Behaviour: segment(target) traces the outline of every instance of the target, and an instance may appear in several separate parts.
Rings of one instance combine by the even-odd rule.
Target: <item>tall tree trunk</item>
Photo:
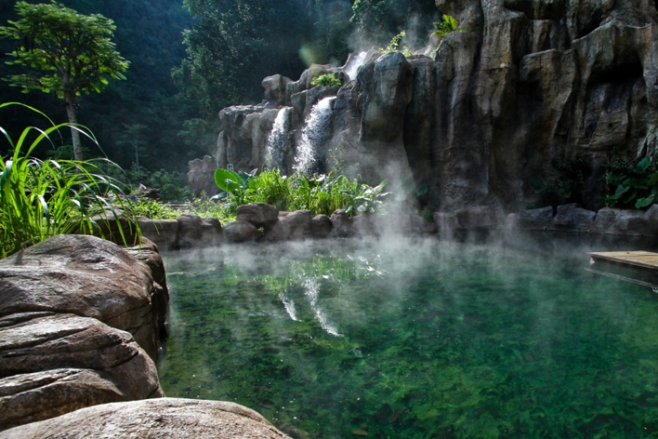
[[[75,111],[75,93],[65,93],[66,106],[69,123],[77,125],[77,119]],[[71,126],[71,130],[73,151],[75,160],[83,160],[83,156],[79,132],[75,127]]]

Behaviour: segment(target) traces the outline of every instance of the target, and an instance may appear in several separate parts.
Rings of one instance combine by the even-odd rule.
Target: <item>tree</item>
[[[184,5],[195,18],[194,24],[184,37],[188,55],[180,67],[173,72],[176,83],[182,87],[187,97],[199,103],[205,118],[215,117],[217,111],[225,106],[248,102],[259,102],[262,98],[261,80],[266,76],[279,73],[296,79],[306,66],[298,54],[312,38],[313,26],[313,0],[280,0],[276,2],[269,0],[185,0]]]
[[[111,20],[99,14],[83,15],[52,0],[51,4],[30,4],[24,1],[16,2],[15,9],[20,19],[16,21],[8,21],[9,26],[0,26],[0,38],[9,38],[18,42],[16,49],[8,55],[15,59],[6,63],[26,68],[26,72],[8,77],[10,85],[20,87],[26,93],[32,90],[39,90],[46,93],[54,92],[59,98],[65,100],[68,118],[71,125],[72,140],[75,159],[82,160],[82,152],[76,114],[76,98],[82,93],[101,92],[108,83],[108,78],[125,79],[124,73],[130,64],[115,49],[115,45],[111,39],[116,28]]]

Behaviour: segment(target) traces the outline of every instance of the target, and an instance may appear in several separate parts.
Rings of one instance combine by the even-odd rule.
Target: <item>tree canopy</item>
[[[22,1],[16,2],[15,9],[20,19],[16,21],[9,20],[8,26],[0,26],[0,38],[9,38],[19,43],[9,55],[15,59],[6,63],[27,68],[25,72],[9,76],[10,85],[21,87],[24,92],[38,90],[47,93],[53,92],[66,101],[69,122],[78,123],[75,113],[77,96],[83,93],[100,92],[107,86],[109,78],[125,79],[124,73],[130,64],[117,51],[111,39],[116,28],[111,20],[99,14],[83,15],[54,1],[49,4],[32,4]],[[78,131],[72,126],[73,149],[76,159],[82,159],[82,152]]]

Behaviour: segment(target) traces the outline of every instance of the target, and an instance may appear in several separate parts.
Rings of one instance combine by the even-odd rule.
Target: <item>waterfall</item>
[[[360,66],[364,64],[368,52],[362,51],[364,52],[360,52],[356,55],[351,56],[343,69],[346,75],[352,80],[356,79],[357,73]]]
[[[275,168],[284,169],[284,150],[288,137],[290,126],[290,119],[291,107],[285,107],[280,109],[274,122],[268,141],[266,160],[267,165],[271,168]]]
[[[331,134],[331,121],[332,111],[331,104],[337,97],[326,97],[317,103],[312,109],[309,115],[304,122],[304,127],[302,131],[302,140],[297,149],[297,154],[295,158],[295,171],[300,171],[310,175],[314,171],[318,160],[317,154],[318,150]]]

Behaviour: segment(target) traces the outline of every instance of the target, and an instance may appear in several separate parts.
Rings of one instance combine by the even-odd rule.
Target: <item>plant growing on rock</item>
[[[406,35],[406,31],[403,31],[393,37],[386,48],[380,48],[379,51],[384,54],[396,52],[401,52],[405,57],[409,57],[413,55],[407,46],[403,46],[401,51],[399,48],[399,46],[402,40]]]
[[[337,87],[341,86],[341,81],[337,78],[336,78],[334,74],[325,74],[314,78],[311,83],[311,87],[322,86],[328,86],[333,87],[337,86]]]
[[[0,132],[4,135],[13,151],[10,157],[0,157],[0,257],[5,257],[55,235],[69,233],[91,233],[98,229],[97,219],[116,215],[110,197],[111,191],[121,192],[113,181],[99,172],[99,168],[95,161],[61,160],[41,160],[31,155],[44,140],[52,142],[49,136],[63,128],[73,128],[95,141],[93,134],[82,128],[68,123],[56,125],[43,113],[31,107],[16,103],[0,103],[0,109],[12,105],[21,105],[48,119],[51,126],[44,130],[34,127],[26,127],[15,142],[1,126]],[[114,202],[121,206],[125,203],[120,196]],[[36,137],[30,144],[29,137],[36,133]],[[119,223],[119,233],[123,236],[123,230]]]

